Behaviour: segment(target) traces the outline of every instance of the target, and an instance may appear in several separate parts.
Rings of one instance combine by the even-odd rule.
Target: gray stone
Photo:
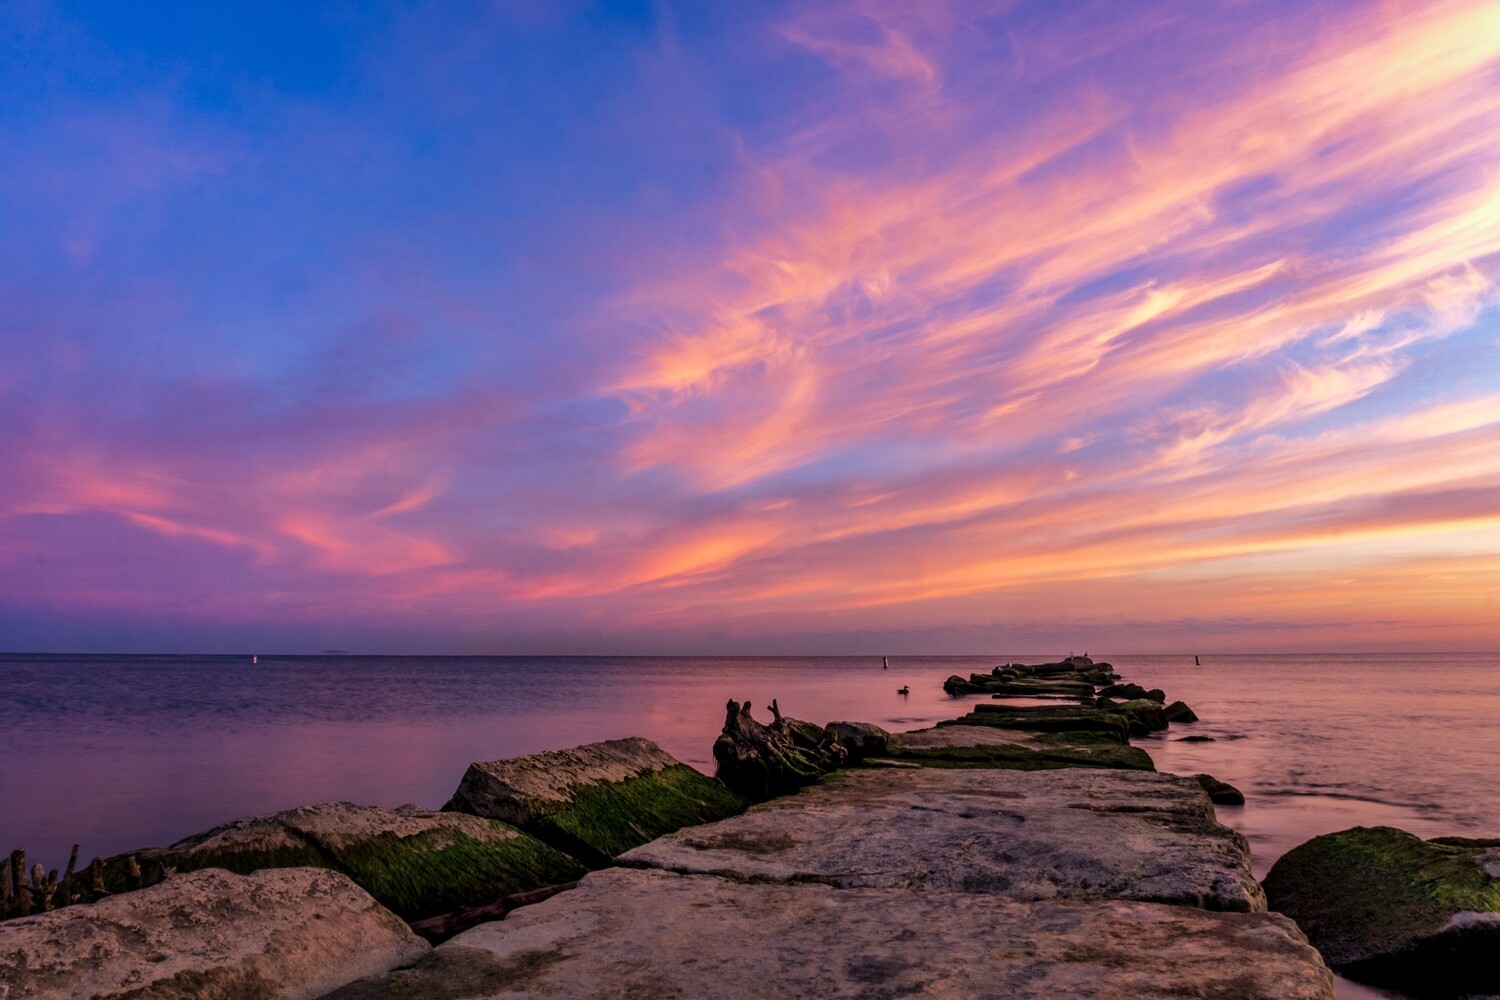
[[[1251,872],[1248,847],[1241,835],[1215,822],[1212,804],[1195,780],[1151,772],[1077,768],[1043,771],[927,768],[846,772],[824,784],[757,806],[735,818],[674,833],[620,856],[620,864],[759,881],[818,881],[841,887],[912,888],[994,894],[1022,900],[1050,899],[1089,900],[1116,898],[1178,903],[1212,910],[1264,910],[1264,895]]]
[[[855,722],[829,722],[824,731],[848,751],[848,761],[852,763],[883,755],[886,751],[891,734],[880,727],[869,723]]]
[[[214,868],[171,877],[158,885],[100,901],[0,923],[0,998],[68,998],[167,1000],[207,997],[299,1000],[318,997],[349,982],[415,962],[430,950],[401,920],[341,874],[323,869],[269,869],[246,877]]]
[[[1293,923],[1279,915],[1223,913],[1137,902],[1021,902],[996,896],[801,885],[745,884],[713,877],[615,869],[586,876],[579,888],[453,938],[414,968],[343,988],[328,1000],[449,1000],[506,997],[754,999],[764,998],[966,998],[1134,1000],[1144,997],[1236,998],[1240,1000],[1333,1000],[1332,977]]]

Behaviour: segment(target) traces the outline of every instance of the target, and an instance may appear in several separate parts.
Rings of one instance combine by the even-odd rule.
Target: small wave
[[[1258,794],[1265,798],[1324,798],[1368,803],[1423,812],[1443,811],[1444,807],[1433,803],[1407,802],[1396,801],[1374,795],[1352,791],[1340,791],[1327,788],[1318,789],[1290,788],[1258,788]]]

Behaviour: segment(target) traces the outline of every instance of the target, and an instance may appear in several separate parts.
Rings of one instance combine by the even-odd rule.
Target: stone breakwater
[[[330,804],[229,823],[171,846],[104,861],[99,901],[0,922],[0,998],[254,996],[358,998],[895,996],[1332,998],[1330,972],[1291,919],[1268,912],[1242,837],[1218,823],[1204,781],[1159,773],[1130,736],[1171,725],[1161,692],[1123,688],[1109,666],[1076,657],[1058,664],[996,668],[997,698],[1066,697],[1069,705],[976,704],[966,716],[926,731],[894,735],[864,723],[806,724],[774,712],[766,725],[734,701],[714,750],[722,783],[692,771],[645,740],[615,741],[508,761],[475,762],[441,813]],[[391,911],[438,943],[434,949]]]

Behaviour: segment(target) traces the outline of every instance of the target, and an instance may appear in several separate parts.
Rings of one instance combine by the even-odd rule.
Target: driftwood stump
[[[732,699],[727,702],[724,728],[713,747],[717,767],[716,776],[730,789],[752,801],[760,801],[796,790],[816,781],[820,775],[841,765],[846,757],[842,747],[821,735],[821,728],[781,717],[779,708],[772,708],[777,720],[769,727],[751,718],[749,701],[740,704]],[[815,743],[809,729],[819,732]]]

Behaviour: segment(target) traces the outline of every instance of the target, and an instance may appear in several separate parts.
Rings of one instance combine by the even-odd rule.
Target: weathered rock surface
[[[817,881],[840,887],[911,888],[993,894],[1015,899],[1126,899],[1178,903],[1212,910],[1264,910],[1264,895],[1251,873],[1248,848],[1242,836],[1214,821],[1213,807],[1195,781],[1164,774],[1077,768],[1049,771],[920,768],[884,771],[850,771],[816,787],[757,806],[737,817],[669,835],[620,856],[623,865],[787,883]]]
[[[891,734],[882,728],[869,723],[836,721],[827,723],[825,731],[833,740],[845,748],[848,755],[848,762],[854,763],[885,754]]]
[[[1036,732],[1099,733],[1122,744],[1128,742],[1130,731],[1130,720],[1123,712],[1089,706],[1019,707],[978,703],[968,715],[938,725],[982,725]]]
[[[1433,997],[1500,991],[1500,881],[1491,848],[1472,844],[1427,842],[1399,829],[1359,827],[1315,838],[1285,854],[1268,873],[1264,885],[1273,907],[1296,920],[1330,965],[1353,977]]]
[[[975,725],[956,726],[948,725],[909,733],[893,734],[887,742],[888,759],[934,766],[959,767],[1001,767],[1025,770],[1040,770],[1079,766],[1155,770],[1154,763],[1145,750],[1117,743],[1111,738],[1096,739],[1087,734],[1033,734],[1022,731]]]
[[[341,874],[323,869],[298,868],[261,871],[247,877],[214,868],[175,876],[156,886],[93,903],[0,923],[0,998],[94,998],[98,1000],[168,1000],[204,997],[255,1000],[314,998],[352,981],[415,962],[430,950],[402,921]]]
[[[145,880],[155,882],[163,870],[183,872],[213,867],[246,874],[259,869],[306,866],[329,868],[343,872],[382,903],[409,921],[548,884],[577,879],[585,870],[577,861],[507,824],[469,814],[431,812],[412,807],[393,810],[341,802],[307,806],[270,815],[238,819],[183,840],[167,848],[151,848],[112,858],[106,865],[106,883],[116,892],[138,887],[128,871],[128,860],[135,857]]]
[[[445,809],[508,822],[595,868],[607,864],[616,854],[683,826],[718,819],[741,811],[747,803],[718,782],[681,763],[647,739],[628,738],[512,759],[472,763]]]
[[[589,875],[577,889],[458,936],[416,967],[342,988],[328,1000],[455,1000],[462,998],[559,996],[572,998],[671,997],[717,1000],[762,998],[1002,997],[1017,1000],[1087,997],[1099,1000],[1151,997],[1236,998],[1240,1000],[1333,1000],[1330,974],[1291,922],[1275,914],[1230,914],[1136,902],[1028,902],[963,893],[745,884],[712,877],[617,869]]]

